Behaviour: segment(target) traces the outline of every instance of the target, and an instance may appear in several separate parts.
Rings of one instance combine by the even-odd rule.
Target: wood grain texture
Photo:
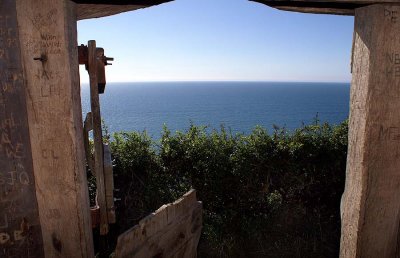
[[[104,159],[103,142],[101,122],[100,104],[99,99],[97,74],[98,70],[97,64],[96,43],[94,40],[88,41],[88,64],[90,84],[90,98],[92,118],[93,133],[94,147],[94,167],[96,179],[96,196],[98,204],[100,208],[100,235],[107,235],[109,230],[108,223],[106,197],[104,175]]]
[[[83,137],[84,143],[85,152],[86,162],[89,169],[93,176],[95,176],[94,165],[94,159],[91,151],[90,142],[90,131],[94,130],[93,129],[92,116],[91,112],[88,112],[85,118],[84,123],[84,128],[83,126],[84,133]]]
[[[97,18],[108,16],[139,9],[148,7],[172,1],[170,0],[162,0],[158,1],[126,1],[126,4],[120,4],[122,3],[117,4],[117,2],[113,3],[110,1],[82,1],[82,3],[78,4],[77,15],[78,20],[86,19]],[[97,2],[94,4],[92,3]]]
[[[77,16],[78,20],[97,18],[109,16],[121,13],[135,10],[147,7],[148,6],[138,5],[131,5],[121,6],[117,5],[95,4],[97,5],[89,4],[79,4],[78,7],[77,12]]]
[[[269,6],[275,8],[282,10],[298,12],[307,13],[325,14],[348,15],[354,15],[354,11],[355,9],[375,4],[400,4],[400,0],[339,0],[249,0],[251,1],[261,3]]]
[[[35,258],[44,256],[43,244],[35,186],[29,130],[24,78],[20,46],[16,8],[15,0],[2,0],[0,4],[0,169],[0,257],[11,258]]]
[[[84,160],[84,150],[77,47],[76,14],[75,4],[67,0],[17,0],[17,14],[20,31],[21,50],[26,80],[26,90],[28,109],[28,117],[38,204],[44,245],[45,257],[94,257],[90,217],[88,191]],[[45,57],[43,61],[33,60],[37,57]]]
[[[171,0],[71,0],[74,2],[78,4],[92,4],[96,5],[100,4],[113,5],[136,5],[149,6],[156,5],[169,1],[173,1]]]
[[[114,199],[114,177],[113,170],[112,157],[110,147],[107,143],[103,145],[104,155],[104,169],[105,191],[106,203],[107,209],[108,223],[111,224],[116,223],[116,217]]]
[[[349,129],[349,143],[345,190],[342,200],[342,230],[340,258],[364,257],[378,257],[383,258],[398,257],[398,246],[400,214],[400,141],[400,72],[400,21],[396,19],[400,11],[400,6],[374,5],[356,10],[353,57],[352,64],[353,79],[351,89],[351,101]]]
[[[307,1],[297,0],[291,1],[269,0],[248,0],[251,1],[261,3],[280,10],[307,13],[325,14],[348,15],[354,15],[354,9],[360,7],[365,6],[365,3],[354,3],[354,1]]]
[[[150,257],[177,258],[192,258],[197,257],[197,246],[200,238],[202,225],[202,204],[196,200],[196,191],[192,190],[180,199],[171,204],[164,205],[154,213],[140,221],[139,224],[123,234],[119,237],[116,249],[116,258],[146,258]]]

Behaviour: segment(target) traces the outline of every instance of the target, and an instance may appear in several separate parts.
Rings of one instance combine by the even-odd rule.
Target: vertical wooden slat
[[[108,222],[107,211],[105,187],[104,176],[104,166],[103,168],[104,158],[102,136],[101,119],[98,86],[97,73],[98,69],[97,65],[96,42],[92,40],[88,42],[88,60],[90,83],[90,88],[91,110],[92,115],[93,127],[94,147],[95,151],[94,155],[95,163],[94,167],[96,176],[97,198],[98,205],[100,206],[100,234],[105,236],[108,232]]]
[[[115,202],[114,204],[114,179],[113,168],[111,152],[110,147],[107,143],[103,145],[104,157],[104,172],[105,188],[106,202],[107,208],[108,224],[112,224],[116,223]]]
[[[400,214],[400,77],[400,21],[397,17],[400,13],[400,6],[374,5],[355,10],[355,29],[352,71],[353,75],[351,94],[351,104],[349,130],[349,145],[345,192],[342,201],[342,231],[340,257],[344,258],[363,257],[379,258],[399,257],[398,248]]]
[[[76,22],[76,5],[68,0],[16,0],[23,62],[26,78],[26,89],[34,172],[36,183],[36,188],[45,254],[46,257],[94,257],[90,217],[88,192],[84,160],[84,151],[78,63]],[[43,57],[42,61],[33,58]]]
[[[92,116],[90,111],[86,116],[83,129],[84,129],[84,133],[83,137],[85,150],[86,161],[89,168],[92,174],[95,176],[94,166],[94,162],[93,158],[91,154],[91,151],[89,137],[89,132],[93,130],[92,120]]]

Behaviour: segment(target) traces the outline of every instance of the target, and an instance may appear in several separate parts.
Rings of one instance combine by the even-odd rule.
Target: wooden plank
[[[306,2],[311,3],[330,4],[338,3],[349,4],[358,4],[363,3],[368,5],[377,4],[395,4],[399,2],[399,0],[293,0],[293,2]],[[251,0],[249,1],[264,2],[290,2],[287,0]]]
[[[319,0],[307,1],[298,0],[292,1],[268,0],[249,0],[251,1],[261,3],[280,10],[299,12],[307,13],[326,14],[350,15],[354,15],[354,9],[365,6],[364,2],[360,3],[356,1],[358,0],[352,1],[317,1]]]
[[[1,141],[0,150],[0,257],[6,257],[21,258],[44,257],[43,244],[35,188],[35,182],[33,170],[25,92],[24,78],[22,66],[16,9],[16,4],[14,0],[5,0],[0,2],[0,137]]]
[[[353,77],[351,91],[351,104],[349,128],[349,145],[345,192],[342,199],[342,231],[340,257],[344,258],[363,257],[375,257],[386,258],[399,256],[400,194],[400,117],[398,113],[400,106],[400,23],[396,18],[400,11],[400,6],[378,5],[356,9],[355,20],[354,48],[352,66]]]
[[[249,0],[251,1],[261,3],[269,6],[275,8],[282,10],[306,13],[326,14],[347,15],[354,15],[354,9],[376,4],[399,4],[400,0],[335,0]]]
[[[105,92],[106,82],[106,78],[105,67],[106,65],[104,61],[104,49],[102,48],[98,48],[96,49],[97,61],[97,76],[98,88],[98,92],[99,94],[103,94]]]
[[[89,137],[89,132],[93,130],[92,117],[92,115],[90,111],[89,114],[88,112],[84,121],[84,126],[83,128],[84,134],[83,138],[84,142],[85,154],[87,165],[88,166],[91,173],[95,176],[94,165],[94,160],[91,154],[91,151]]]
[[[91,4],[96,5],[100,4],[107,5],[132,5],[151,6],[156,5],[164,3],[168,1],[173,1],[171,0],[71,0],[74,2],[78,4]]]
[[[113,1],[109,0],[99,1],[92,1],[88,0],[82,1],[76,0],[75,2],[79,3],[78,8],[78,12],[77,16],[78,20],[86,19],[103,17],[117,14],[119,13],[131,11],[148,7],[172,1],[173,0],[156,0],[148,1],[144,0],[140,1],[136,0],[124,1]]]
[[[76,13],[75,4],[67,0],[16,0],[18,23],[20,30],[21,53],[26,77],[26,90],[29,126],[36,188],[45,254],[46,257],[94,257],[90,218],[89,201],[84,159],[83,133],[77,46]],[[43,57],[42,61],[33,59],[38,57]]]
[[[197,257],[197,246],[200,238],[202,225],[202,204],[196,200],[196,192],[193,190],[186,194],[179,200],[171,204],[164,205],[154,213],[140,221],[138,225],[121,235],[118,240],[115,257],[120,258],[137,258],[158,257],[171,258],[169,257],[184,258]]]
[[[92,120],[93,129],[94,147],[94,167],[96,178],[96,194],[98,204],[100,207],[100,235],[105,235],[109,232],[107,210],[106,197],[104,175],[104,157],[102,136],[101,119],[99,98],[98,87],[97,72],[98,70],[97,65],[96,42],[92,40],[88,42],[88,63],[90,83],[90,93]]]
[[[295,2],[297,1],[289,2],[274,2],[260,1],[256,1],[267,5],[274,8],[284,11],[288,11],[304,13],[322,14],[326,14],[345,15],[353,16],[355,8],[363,7],[365,5],[346,5],[338,7],[338,5],[322,5],[318,3],[308,3],[304,4],[304,2]]]
[[[109,223],[111,224],[116,223],[116,217],[114,199],[114,179],[113,168],[111,152],[110,147],[107,143],[103,145],[104,153],[104,170],[106,201],[107,210],[108,222]]]
[[[329,14],[348,15],[354,15],[354,9],[374,4],[386,4],[391,3],[396,4],[400,3],[400,0],[294,0],[248,0],[251,1],[260,3],[282,10],[309,13]],[[143,0],[140,1],[136,0],[74,0],[79,4],[78,15],[78,20],[103,17],[125,12],[153,6],[164,3],[170,2],[172,0],[153,0],[149,1]]]
[[[128,5],[124,6],[100,4],[92,5],[94,4],[79,4],[79,7],[77,17],[78,21],[79,20],[104,17],[121,13],[135,10],[147,7],[148,6],[136,5]]]

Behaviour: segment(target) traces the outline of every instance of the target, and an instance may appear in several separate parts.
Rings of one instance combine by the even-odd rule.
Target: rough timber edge
[[[383,4],[388,2],[386,1],[380,1],[378,0],[374,2],[370,1],[361,1],[355,0],[351,1],[335,0],[326,1],[322,0],[294,0],[296,1],[288,0],[248,0],[254,2],[261,3],[280,10],[297,12],[306,13],[323,14],[346,15],[354,16],[354,9],[362,7],[369,5],[382,3]],[[388,0],[392,4],[400,4],[400,1],[396,0]]]
[[[87,3],[91,1],[85,1],[75,0],[77,4],[77,20],[105,17],[125,12],[136,10],[153,6],[158,5],[169,2],[174,0],[166,0],[152,1],[147,4],[142,1],[125,1],[128,3],[137,3],[135,4],[128,4],[124,5],[119,2],[121,1],[115,1],[116,3],[111,4],[103,3],[107,1],[96,1],[100,3],[99,4],[93,3]]]
[[[352,0],[348,1],[344,0],[248,0],[251,1],[261,3],[280,10],[307,13],[345,15],[354,15],[354,9],[374,4],[400,4],[400,0]],[[174,0],[71,0],[77,4],[77,19],[79,20],[109,16],[121,13],[149,7],[173,1]]]
[[[115,252],[115,258],[122,258],[133,257],[133,253],[137,257],[162,257],[196,257],[198,243],[200,238],[202,227],[202,202],[197,201],[196,190],[192,189],[175,202],[163,205],[156,211],[143,219],[135,226],[119,236]]]

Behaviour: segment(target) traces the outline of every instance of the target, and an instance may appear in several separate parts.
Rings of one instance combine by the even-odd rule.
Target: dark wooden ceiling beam
[[[291,1],[283,0],[285,1],[277,0],[249,0],[251,1],[261,3],[269,6],[275,8],[282,10],[299,12],[308,13],[327,14],[348,15],[354,15],[354,9],[374,4],[383,4],[387,3],[394,4],[400,4],[400,0],[365,0],[361,1],[355,0],[350,1],[336,0],[297,0]]]
[[[172,1],[173,0],[71,0],[77,4],[77,19],[80,20],[94,18],[98,18],[113,15],[120,13],[131,11],[156,5]]]
[[[345,0],[270,0],[248,0],[250,1],[257,2],[275,8],[282,10],[309,13],[326,14],[349,15],[354,15],[354,9],[374,4],[400,4],[400,0],[353,0],[349,1]],[[174,0],[70,0],[78,4],[78,20],[108,16],[120,13],[153,6],[173,1]]]
[[[74,2],[78,4],[96,4],[115,5],[136,5],[147,6],[158,5],[169,1],[161,0],[71,0]]]

